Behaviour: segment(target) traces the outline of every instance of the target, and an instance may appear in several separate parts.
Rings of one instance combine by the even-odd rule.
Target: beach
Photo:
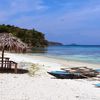
[[[18,63],[18,68],[24,68],[24,69],[29,67],[31,66],[26,66],[28,62],[29,63],[33,63],[38,65],[39,69],[35,74],[34,76],[30,76],[28,73],[22,74],[3,73],[0,73],[0,100],[100,100],[100,88],[95,87],[95,84],[100,83],[100,79],[93,78],[85,79],[58,79],[48,74],[47,71],[56,70],[60,70],[60,68],[63,68],[68,67],[66,68],[75,67],[81,67],[85,66],[87,67],[97,69],[95,68],[100,68],[100,64],[94,64],[82,62],[70,61],[58,59],[42,56],[37,56],[26,54],[17,54],[5,53],[6,58],[7,57],[10,57],[10,59]]]
[[[100,0],[0,0],[0,100],[100,100]]]

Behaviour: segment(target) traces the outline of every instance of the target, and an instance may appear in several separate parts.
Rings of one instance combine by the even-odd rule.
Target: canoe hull
[[[60,71],[59,72],[55,71],[50,71],[52,72],[46,72],[53,76],[57,78],[64,79],[73,79],[84,78],[86,78],[80,75],[77,75],[66,72]]]

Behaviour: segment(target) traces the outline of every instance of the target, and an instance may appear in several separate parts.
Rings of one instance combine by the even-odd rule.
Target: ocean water
[[[54,58],[68,60],[78,61],[91,63],[95,63],[100,64],[100,46],[88,46],[90,45],[86,46],[88,45],[84,46],[86,45],[82,46],[81,45],[79,46],[52,46],[45,48],[40,48],[36,49],[38,48],[33,48],[33,54],[36,55],[41,55]]]

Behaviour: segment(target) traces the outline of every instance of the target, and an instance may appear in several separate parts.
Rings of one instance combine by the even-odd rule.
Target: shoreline
[[[98,62],[92,62],[79,60],[77,59],[78,60],[71,59],[59,58],[60,57],[57,58],[56,56],[44,55],[38,54],[40,55],[33,54],[33,56],[41,56],[45,57],[50,58],[61,60],[67,61],[78,62],[91,64],[95,64],[98,65],[99,64],[100,66],[100,63]],[[28,54],[31,55],[31,53]]]
[[[59,59],[58,57],[58,59],[51,57],[49,57],[41,55],[37,55],[25,54],[21,54],[9,53],[5,53],[5,56],[10,57],[10,59],[14,60],[18,62],[27,62],[38,63],[42,64],[46,63],[46,64],[51,66],[52,64],[56,65],[57,68],[57,64],[60,68],[61,66],[64,67],[79,67],[83,66],[87,67],[85,66],[92,68],[100,68],[100,64],[89,63],[85,62],[77,61],[69,60]],[[17,59],[17,57],[19,58],[21,59]]]

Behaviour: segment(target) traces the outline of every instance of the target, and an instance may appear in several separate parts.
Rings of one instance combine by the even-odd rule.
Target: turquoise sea
[[[78,61],[91,63],[95,63],[100,64],[100,46],[98,45],[82,45],[72,46],[68,45],[70,46],[66,45],[68,46],[50,46],[46,48],[33,48],[33,55],[41,55],[54,58],[68,60]]]

